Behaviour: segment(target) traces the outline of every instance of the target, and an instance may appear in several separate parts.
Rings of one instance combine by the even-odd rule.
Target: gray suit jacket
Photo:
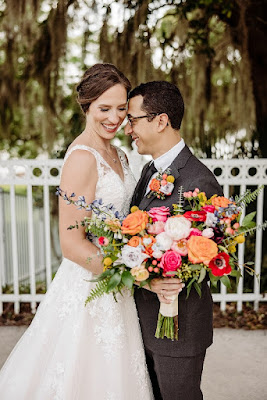
[[[201,299],[193,287],[187,300],[186,297],[186,288],[179,294],[179,338],[178,342],[167,339],[156,339],[154,335],[155,333],[159,308],[159,303],[157,295],[145,289],[135,289],[135,299],[140,321],[144,343],[147,349],[159,354],[167,356],[180,357],[193,356],[199,354],[212,344],[212,339],[213,333],[212,322],[213,306],[211,294],[206,279],[202,283],[202,295]],[[206,193],[208,198],[215,194],[224,195],[221,188],[211,171],[193,155],[187,146],[185,147],[170,166],[171,173],[175,178],[174,189],[171,195],[162,200],[158,199],[154,196],[150,198],[144,197],[138,206],[143,210],[148,210],[153,207],[161,206],[172,207],[172,204],[177,202],[178,198],[178,189],[182,185],[185,191],[192,191],[197,188]],[[147,170],[148,165],[144,166],[139,183]],[[135,192],[133,196],[133,203],[139,186],[138,183]]]

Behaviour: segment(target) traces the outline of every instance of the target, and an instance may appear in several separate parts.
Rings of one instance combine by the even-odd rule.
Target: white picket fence
[[[43,264],[47,287],[52,281],[51,234],[50,236],[51,225],[50,202],[55,190],[49,190],[59,185],[62,160],[20,160],[0,161],[0,185],[9,185],[9,217],[12,221],[10,237],[6,237],[3,221],[3,213],[0,212],[0,316],[3,311],[3,302],[14,302],[15,313],[19,312],[21,302],[30,302],[32,311],[36,311],[36,303],[43,299],[44,294],[36,294],[36,277],[38,268],[36,264],[37,238],[34,220],[33,193],[33,186],[41,187],[43,207],[42,222],[43,228]],[[239,159],[227,160],[218,160],[208,159],[203,161],[213,173],[215,173],[219,182],[222,186],[226,197],[231,193],[231,186],[238,186],[240,193],[244,193],[248,186],[253,186],[253,189],[267,183],[267,159],[243,160]],[[24,239],[18,235],[18,219],[16,203],[16,185],[25,185],[27,189],[27,208],[26,213],[27,229],[24,233],[27,237],[27,243],[28,265],[28,272],[30,287],[30,294],[22,294],[18,291],[21,279],[19,275],[21,261],[19,256],[18,249]],[[258,308],[259,302],[266,301],[267,296],[260,292],[260,285],[258,279],[254,276],[253,292],[244,294],[244,277],[241,278],[236,293],[228,293],[224,285],[221,286],[220,293],[213,293],[213,300],[220,303],[221,310],[225,310],[227,302],[237,302],[237,310],[241,311],[243,302],[254,302],[254,309]],[[12,271],[13,293],[3,293],[2,287],[6,282],[5,243],[8,239],[12,255]],[[255,272],[260,276],[262,264],[262,230],[257,230],[255,240]],[[128,157],[133,170],[138,179],[142,168],[146,160],[135,152],[130,152]],[[257,224],[261,224],[263,220],[264,191],[257,197]],[[240,244],[238,251],[238,259],[241,267],[244,263],[245,244]],[[0,204],[1,212],[4,206]]]

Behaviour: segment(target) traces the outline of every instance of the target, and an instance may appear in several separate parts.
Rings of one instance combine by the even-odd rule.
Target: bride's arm
[[[82,209],[78,210],[76,206],[72,204],[68,205],[66,201],[59,197],[59,224],[60,242],[63,256],[96,274],[99,274],[104,270],[101,262],[102,258],[98,253],[99,249],[93,244],[86,239],[84,228],[68,230],[69,225],[75,225],[76,221],[80,222],[86,216],[90,216],[91,213]],[[91,203],[95,198],[96,185],[98,178],[96,161],[92,153],[82,150],[75,150],[68,158],[64,166],[60,184],[60,188],[70,196],[74,192],[76,195],[75,199],[79,196],[84,196],[86,203]],[[93,259],[88,263],[88,257]]]

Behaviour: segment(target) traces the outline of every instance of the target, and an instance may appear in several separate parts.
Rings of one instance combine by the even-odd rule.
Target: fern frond
[[[110,277],[109,277],[105,279],[101,281],[100,281],[96,284],[95,288],[90,291],[90,293],[85,302],[85,306],[90,302],[100,297],[104,294],[107,293],[107,289],[110,279]]]
[[[255,201],[260,192],[264,189],[264,185],[262,185],[254,191],[252,193],[250,189],[246,190],[244,194],[235,197],[235,201],[236,205],[242,207],[242,208],[254,201]]]
[[[184,207],[184,198],[183,194],[184,190],[183,186],[180,186],[178,190],[178,199],[177,203],[173,205],[173,207],[175,214],[183,214],[184,212],[183,205]]]
[[[233,239],[241,234],[246,236],[249,235],[253,234],[256,230],[265,230],[267,227],[267,221],[266,221],[263,223],[258,225],[251,228],[249,228],[245,230],[240,231],[233,236],[230,237],[223,240],[224,245],[228,248],[231,243],[229,242],[233,240]]]

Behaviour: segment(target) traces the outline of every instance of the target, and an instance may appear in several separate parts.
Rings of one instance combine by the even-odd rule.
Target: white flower
[[[214,232],[212,228],[207,228],[202,231],[202,236],[208,238],[212,238],[214,236]]]
[[[156,238],[156,242],[152,247],[153,250],[156,251],[160,250],[162,251],[166,251],[170,249],[172,245],[173,241],[171,237],[165,232],[163,232],[154,237]]]
[[[121,264],[122,263],[125,264],[127,267],[132,268],[139,266],[140,266],[145,259],[148,258],[148,255],[142,252],[142,247],[140,246],[134,247],[127,245],[126,245],[122,248],[121,252],[121,256],[119,260]]]
[[[163,252],[159,250],[154,250],[152,254],[153,258],[160,259],[162,257],[163,253]]]
[[[206,216],[206,220],[205,222],[206,226],[211,227],[215,227],[218,219],[217,218],[213,213],[207,212]]]
[[[162,193],[166,195],[170,195],[172,193],[174,186],[174,184],[170,182],[168,182],[165,186],[161,186],[160,191]]]
[[[191,227],[191,222],[187,219],[184,217],[172,217],[167,220],[167,221],[165,225],[165,232],[173,239],[178,241],[179,240],[187,238],[189,236]]]

